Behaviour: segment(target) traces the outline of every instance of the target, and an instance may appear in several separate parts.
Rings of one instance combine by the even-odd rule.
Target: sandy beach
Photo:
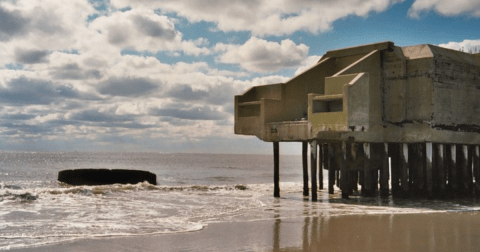
[[[330,217],[326,216],[278,219],[265,221],[235,222],[213,223],[200,231],[185,233],[162,235],[93,239],[82,240],[66,243],[24,249],[20,251],[181,251],[333,251],[477,251],[480,247],[480,216],[478,212],[452,212],[448,213],[418,214],[374,215],[353,215]]]

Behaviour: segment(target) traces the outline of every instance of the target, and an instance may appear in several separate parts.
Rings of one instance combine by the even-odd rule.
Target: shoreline
[[[15,249],[9,251],[108,251],[238,251],[314,251],[320,249],[330,251],[403,251],[411,250],[418,251],[472,251],[480,249],[480,213],[476,211],[464,212],[376,215],[317,216],[243,222],[232,222],[212,223],[200,231],[170,234],[87,239],[44,246]]]

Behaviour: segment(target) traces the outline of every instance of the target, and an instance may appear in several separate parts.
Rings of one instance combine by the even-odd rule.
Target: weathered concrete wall
[[[480,65],[475,60],[475,56],[462,53],[453,52],[442,48],[431,47],[437,53],[434,59],[435,69],[433,80],[435,89],[434,102],[434,124],[441,128],[451,126],[462,131],[475,131],[480,132],[477,128],[480,128],[480,104],[479,100],[480,94]]]
[[[382,59],[384,82],[384,97],[389,97],[389,99],[384,99],[383,120],[387,123],[400,123],[406,121],[407,107],[407,80],[406,76],[407,70],[407,60],[402,51],[401,48],[396,47],[393,51],[383,51]]]
[[[371,112],[370,108],[371,104],[370,93],[371,86],[369,85],[370,81],[369,73],[361,73],[356,76],[349,84],[344,87],[344,92],[347,98],[347,113],[348,129],[352,131],[365,131],[369,129]]]

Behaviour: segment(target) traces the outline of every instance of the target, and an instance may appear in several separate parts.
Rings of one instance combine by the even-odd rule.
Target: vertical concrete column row
[[[393,197],[401,196],[405,197],[409,196],[434,198],[448,196],[467,196],[473,194],[480,197],[480,149],[479,145],[446,144],[429,142],[423,143],[350,143],[346,142],[328,143],[321,143],[311,140],[310,145],[311,170],[310,168],[312,200],[317,200],[317,191],[323,188],[323,169],[328,170],[328,193],[333,194],[335,183],[341,190],[342,198],[347,198],[357,189],[359,183],[362,187],[362,195],[368,197],[377,195],[378,186],[380,183],[380,196],[384,198],[389,196],[391,190]],[[302,153],[304,188],[303,194],[309,196],[308,179],[308,142],[302,142]],[[274,195],[279,195],[278,180],[278,143],[274,143],[275,169],[274,181],[275,185]]]

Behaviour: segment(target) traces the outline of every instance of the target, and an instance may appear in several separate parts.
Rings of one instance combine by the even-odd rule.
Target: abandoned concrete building
[[[284,83],[252,87],[243,94],[235,96],[235,134],[255,136],[266,142],[273,142],[274,156],[274,196],[279,197],[279,142],[302,142],[304,190],[304,195],[309,195],[309,181],[307,151],[310,144],[311,160],[310,174],[312,200],[316,200],[318,188],[323,189],[323,171],[317,172],[319,168],[328,170],[328,191],[333,194],[335,185],[339,186],[343,198],[348,198],[360,183],[362,196],[374,196],[379,192],[382,197],[418,195],[429,197],[472,195],[480,195],[480,155],[479,151],[480,137],[480,55],[451,50],[428,44],[403,47],[395,46],[393,42],[383,42],[329,51],[312,67]]]

